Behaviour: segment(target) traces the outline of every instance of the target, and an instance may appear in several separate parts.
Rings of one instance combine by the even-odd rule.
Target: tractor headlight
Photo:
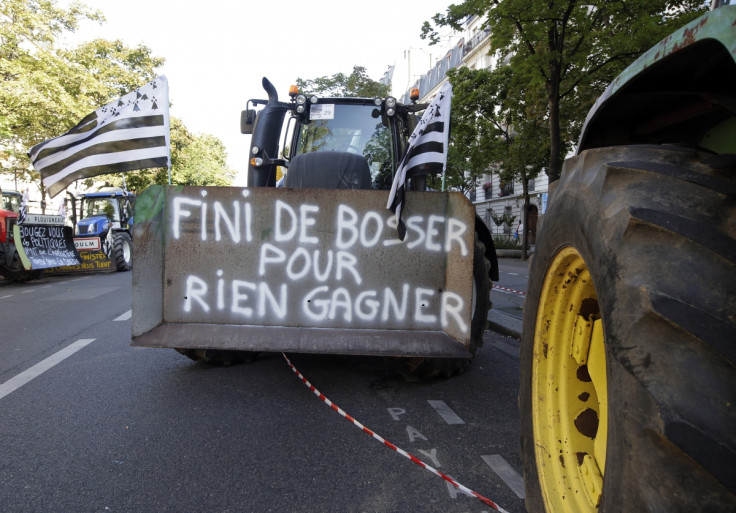
[[[387,116],[394,116],[396,112],[396,106],[397,102],[395,98],[393,97],[388,97],[385,101],[385,111]]]
[[[307,99],[305,95],[301,94],[299,94],[296,98],[296,102],[298,105],[302,105],[306,104]]]

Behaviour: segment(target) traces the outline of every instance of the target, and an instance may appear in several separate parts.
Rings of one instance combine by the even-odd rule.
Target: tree
[[[206,186],[227,186],[231,184],[235,176],[235,172],[227,168],[225,145],[218,139],[210,134],[194,135],[191,143],[184,148],[180,157],[180,162],[176,169],[172,170],[172,182],[176,184]]]
[[[358,66],[354,66],[351,74],[337,73],[328,78],[327,76],[305,80],[297,77],[296,85],[303,94],[308,95],[313,95],[343,97],[384,97],[389,95],[390,89],[389,85],[377,81],[371,80],[366,73],[365,67]]]
[[[632,0],[622,1],[596,0],[583,2],[579,0],[467,0],[459,5],[450,5],[444,14],[438,13],[431,20],[438,26],[449,26],[459,31],[468,16],[481,16],[486,18],[485,26],[491,31],[491,51],[508,61],[513,71],[513,87],[538,89],[544,93],[526,98],[539,105],[533,109],[546,117],[549,146],[547,172],[552,182],[559,177],[563,158],[580,133],[586,112],[608,83],[638,56],[674,29],[701,14],[707,5],[699,0]],[[437,43],[437,33],[429,22],[425,22],[421,36]]]
[[[474,183],[482,175],[492,170],[498,174],[502,182],[521,182],[523,190],[524,206],[523,212],[527,212],[530,204],[528,185],[543,169],[546,162],[547,147],[542,123],[543,117],[533,110],[535,103],[529,99],[535,94],[533,88],[522,89],[513,87],[514,72],[510,66],[502,66],[494,70],[459,68],[448,71],[448,76],[453,88],[452,130],[448,168],[453,176],[461,174]],[[527,242],[525,232],[522,241],[522,257],[526,258]]]
[[[66,132],[92,111],[148,82],[157,76],[164,59],[154,56],[146,45],[128,47],[118,40],[112,41],[100,39],[85,43],[71,49],[60,46],[60,38],[66,32],[75,30],[82,19],[104,21],[101,14],[74,3],[66,10],[56,6],[54,0],[5,0],[0,6],[0,116],[0,156],[5,172],[13,172],[23,180],[37,179],[38,175],[32,169],[26,153],[33,145]],[[192,135],[180,120],[171,117],[172,173],[178,183],[194,185],[221,185],[230,183],[235,173],[227,168],[224,144],[210,135]],[[152,183],[164,184],[168,182],[168,170],[159,168],[126,173],[126,182],[130,189],[140,191]],[[105,177],[109,184],[122,185],[122,176]],[[91,186],[95,180],[89,179],[84,182]]]
[[[142,46],[127,48],[119,41],[96,40],[68,51],[60,46],[60,39],[64,32],[75,30],[82,19],[103,21],[101,14],[75,3],[65,10],[56,6],[54,1],[30,0],[6,0],[0,6],[0,81],[0,150],[7,169],[20,174],[25,179],[36,178],[36,174],[31,171],[26,152],[32,145],[66,132],[91,111],[152,79],[155,75],[155,70],[163,64],[163,59],[152,56],[149,48]]]

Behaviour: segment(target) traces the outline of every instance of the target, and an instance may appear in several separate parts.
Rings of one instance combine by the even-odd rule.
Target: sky
[[[421,25],[436,13],[445,11],[451,0],[373,0],[369,2],[352,2],[344,0],[259,0],[85,0],[87,5],[101,11],[107,20],[103,25],[87,21],[67,41],[72,44],[97,38],[120,39],[129,46],[144,44],[152,49],[154,55],[167,59],[160,71],[169,81],[170,114],[183,120],[190,132],[211,134],[222,140],[227,149],[229,167],[239,172],[235,185],[244,185],[249,138],[239,133],[240,113],[249,98],[266,98],[261,83],[262,77],[268,77],[278,90],[280,99],[288,99],[288,88],[298,78],[307,79],[332,75],[339,72],[350,73],[355,65],[364,66],[371,79],[377,80],[399,59],[405,49],[427,47],[427,42],[420,39]],[[61,0],[60,6],[70,2]]]

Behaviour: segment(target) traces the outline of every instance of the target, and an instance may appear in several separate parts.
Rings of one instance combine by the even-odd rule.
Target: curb
[[[488,316],[488,329],[520,340],[523,324],[522,320],[499,311],[491,309]]]
[[[522,249],[497,249],[496,252],[497,257],[502,258],[521,258],[522,253]],[[529,257],[534,254],[534,248],[527,249],[527,256]]]

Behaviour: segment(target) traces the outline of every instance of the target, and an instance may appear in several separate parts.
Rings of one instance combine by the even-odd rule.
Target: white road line
[[[95,340],[96,339],[80,339],[57,352],[28,369],[22,372],[4,383],[0,384],[0,399],[1,399],[21,387],[75,353]]]
[[[128,311],[122,314],[118,317],[113,320],[115,321],[124,321],[129,320],[132,316],[132,310],[128,310]]]
[[[440,400],[428,400],[428,402],[437,412],[448,424],[466,424],[444,401]]]
[[[482,455],[481,457],[484,461],[509,487],[520,499],[525,499],[525,491],[523,479],[505,459],[499,455]]]
[[[0,297],[0,299],[3,299],[13,297],[13,295],[7,295]]]

